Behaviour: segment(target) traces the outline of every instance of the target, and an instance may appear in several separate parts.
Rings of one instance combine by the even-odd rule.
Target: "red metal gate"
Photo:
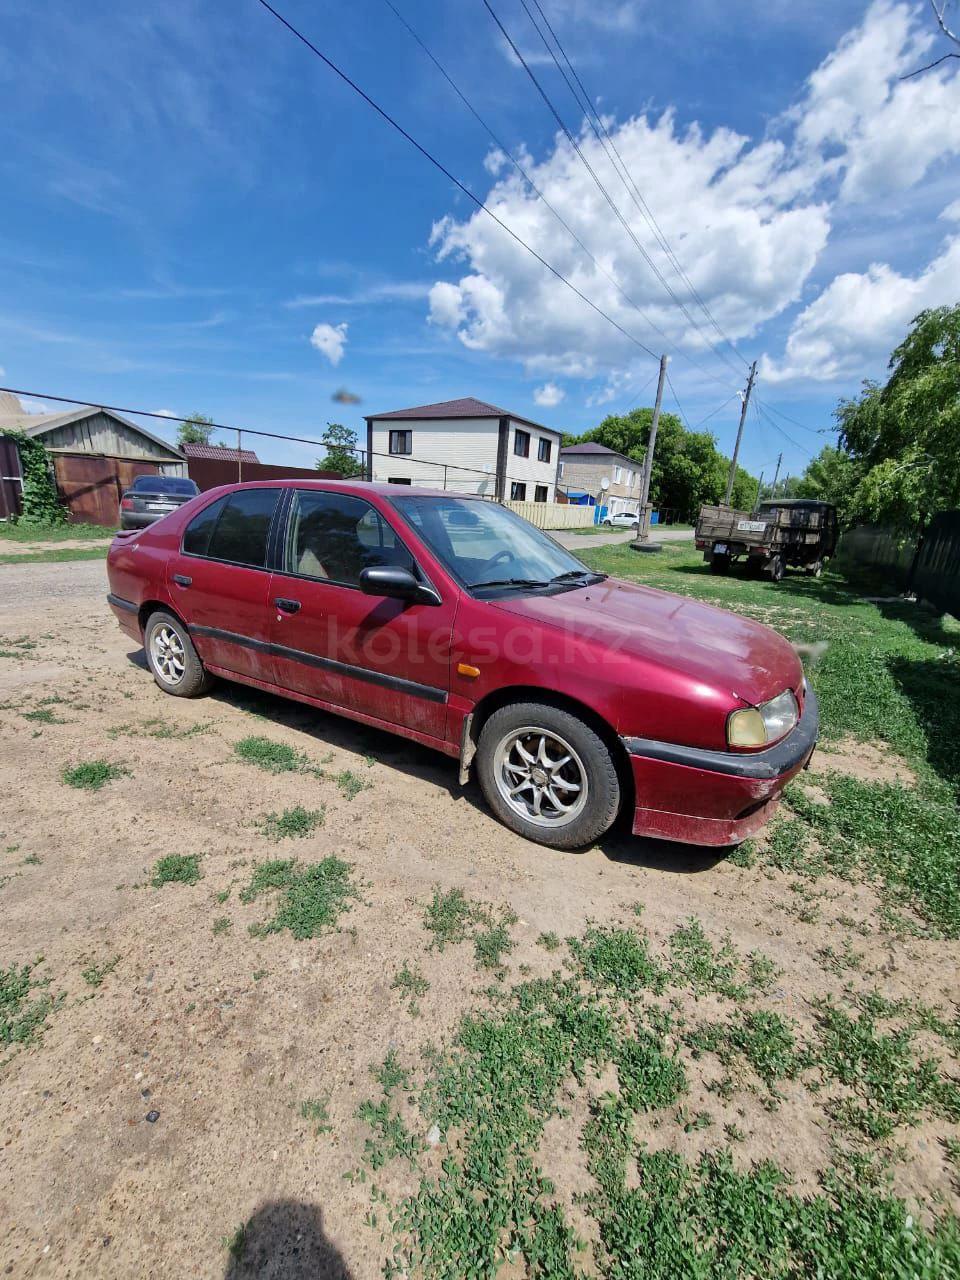
[[[160,467],[155,463],[102,455],[56,453],[54,457],[56,478],[61,497],[69,512],[71,521],[114,527],[119,526],[119,503],[122,492],[141,474],[160,474]]]

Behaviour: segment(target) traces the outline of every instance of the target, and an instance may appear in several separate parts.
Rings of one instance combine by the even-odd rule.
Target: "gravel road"
[[[0,565],[0,616],[14,614],[31,605],[52,600],[74,600],[88,602],[105,597],[108,587],[105,561],[94,560],[28,565]]]

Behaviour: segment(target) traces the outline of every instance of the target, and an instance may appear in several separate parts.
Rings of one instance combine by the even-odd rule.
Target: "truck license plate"
[[[715,554],[726,554],[728,549],[727,544],[723,543],[715,543],[713,549]]]
[[[766,521],[761,521],[740,520],[737,524],[738,531],[759,532],[763,532],[766,527]]]

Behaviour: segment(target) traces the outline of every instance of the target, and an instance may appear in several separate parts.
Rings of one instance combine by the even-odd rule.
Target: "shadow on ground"
[[[335,747],[375,759],[379,763],[426,782],[471,805],[487,821],[496,823],[473,776],[465,787],[458,782],[458,763],[453,759],[393,733],[248,686],[218,679],[208,696],[214,702],[247,712],[251,716],[250,733],[269,733],[271,725],[291,729],[311,736],[321,749]],[[597,845],[606,858],[623,864],[687,875],[708,870],[727,857],[730,850],[635,837],[631,832],[632,809],[629,801],[615,824]],[[130,663],[149,673],[142,650],[128,653]]]
[[[322,1211],[316,1206],[293,1200],[281,1200],[267,1203],[257,1210],[231,1246],[231,1256],[223,1280],[352,1280],[352,1272],[339,1251],[324,1234]]]

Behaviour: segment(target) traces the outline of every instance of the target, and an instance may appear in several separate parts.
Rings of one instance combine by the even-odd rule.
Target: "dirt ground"
[[[554,962],[534,943],[541,932],[580,933],[588,921],[622,921],[642,902],[645,925],[655,942],[695,915],[715,940],[727,932],[743,954],[759,948],[783,970],[770,1006],[808,1025],[807,997],[839,992],[852,975],[825,972],[815,952],[848,936],[839,919],[876,922],[878,903],[869,889],[823,879],[818,920],[799,920],[788,876],[741,869],[711,851],[637,841],[618,831],[584,854],[554,853],[509,833],[486,812],[476,787],[458,788],[455,763],[382,732],[223,684],[203,700],[183,701],[163,695],[106,607],[103,565],[36,566],[39,584],[26,602],[0,567],[0,632],[12,657],[0,657],[0,850],[0,968],[35,962],[61,1000],[40,1043],[11,1054],[0,1071],[0,1274],[22,1277],[214,1277],[235,1274],[224,1242],[241,1222],[253,1222],[273,1248],[263,1276],[379,1277],[384,1256],[378,1233],[364,1225],[369,1191],[343,1178],[357,1163],[366,1131],[354,1113],[371,1089],[369,1070],[392,1047],[414,1059],[425,1041],[442,1042],[485,984],[466,945],[428,952],[421,911],[436,887],[461,887],[472,898],[510,906],[518,917],[509,965],[546,973]],[[237,899],[255,860],[281,856],[313,861],[333,852],[353,864],[364,891],[336,933],[300,943],[288,933],[252,937],[247,926],[264,918],[263,905]],[[956,944],[892,940],[875,930],[850,935],[865,961],[854,982],[882,984],[889,997],[920,995],[932,1005],[960,998]],[[806,1190],[830,1158],[822,1121],[788,1093],[780,1112],[744,1104],[742,1159],[774,1154]],[[937,1198],[960,1210],[931,1126],[918,1127],[897,1170],[897,1189],[922,1207]],[[289,744],[325,768],[325,778],[261,772],[233,756],[232,744],[252,732]],[[326,824],[307,838],[269,845],[254,824],[267,812],[326,804]],[[562,1125],[544,1137],[557,1187],[579,1190],[587,1176]],[[70,789],[60,779],[65,765],[104,757],[129,771],[96,793]],[[149,887],[151,865],[168,852],[202,854],[199,883]],[[418,963],[431,984],[414,1018],[390,981],[403,962]],[[329,1093],[331,1133],[318,1135],[298,1111],[302,1100]],[[650,1137],[689,1153],[710,1136],[675,1128]],[[341,769],[360,775],[369,788],[348,800],[332,780]],[[55,695],[56,724],[23,718]],[[82,978],[84,968],[117,963],[96,988]],[[143,723],[157,718],[184,737],[154,737]],[[233,927],[214,934],[216,918],[229,917]],[[706,1093],[690,1107],[716,1105]]]

